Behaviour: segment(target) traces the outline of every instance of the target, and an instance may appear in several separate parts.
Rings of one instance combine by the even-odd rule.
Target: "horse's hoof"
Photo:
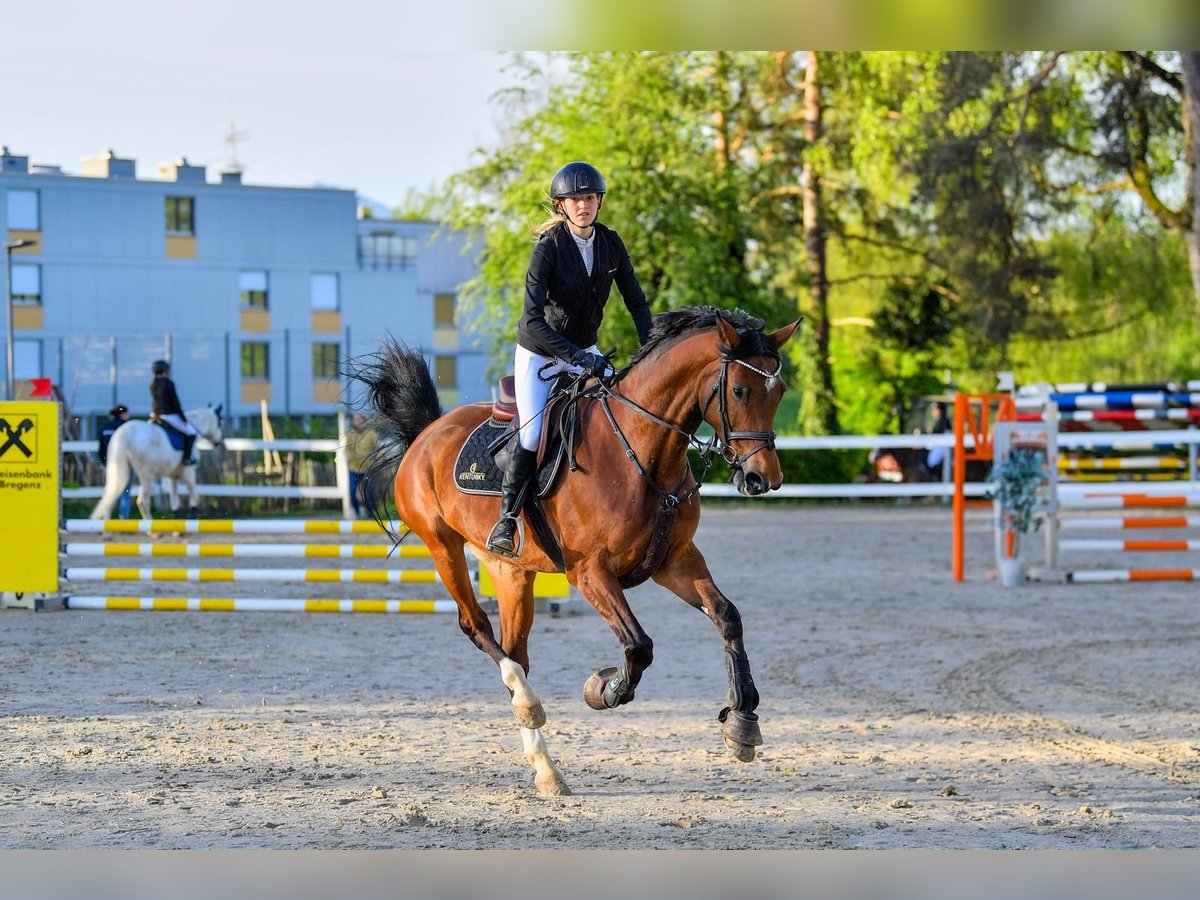
[[[618,667],[606,667],[594,673],[586,680],[583,690],[583,697],[587,705],[594,710],[603,710],[607,708],[603,700],[603,691],[608,681],[619,672]]]
[[[732,709],[723,712],[722,720],[723,724],[722,731],[727,747],[735,758],[743,762],[752,762],[756,756],[755,748],[763,743],[757,716],[752,712],[742,712]]]
[[[749,763],[754,761],[756,756],[756,751],[755,746],[740,743],[725,735],[724,741],[727,748],[734,758],[741,762]]]
[[[569,796],[573,794],[558,771],[552,771],[538,776],[535,780],[535,784],[538,795],[543,797],[562,796]]]
[[[545,725],[547,718],[543,705],[539,702],[531,706],[513,706],[514,717],[520,726],[531,729],[539,729]]]

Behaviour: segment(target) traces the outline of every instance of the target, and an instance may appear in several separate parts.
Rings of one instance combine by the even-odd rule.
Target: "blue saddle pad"
[[[176,450],[182,452],[183,446],[183,439],[184,435],[180,432],[160,422],[156,422],[159,428],[166,433],[172,447]]]

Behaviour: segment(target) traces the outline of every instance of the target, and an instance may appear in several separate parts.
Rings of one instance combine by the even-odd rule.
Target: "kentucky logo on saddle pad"
[[[476,427],[464,444],[459,453],[454,466],[454,481],[460,491],[471,494],[500,495],[503,472],[497,465],[489,449],[494,442],[503,435],[509,423],[499,423],[489,418]],[[543,497],[552,486],[562,461],[561,442],[549,452],[551,459],[537,471],[537,497]]]

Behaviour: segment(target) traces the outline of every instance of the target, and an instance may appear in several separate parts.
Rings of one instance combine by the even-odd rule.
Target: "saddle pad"
[[[177,451],[182,451],[183,443],[183,434],[180,432],[160,422],[154,423],[165,433],[172,447]]]
[[[509,423],[499,423],[489,417],[473,430],[461,449],[454,465],[454,481],[460,491],[471,494],[500,495],[504,471],[497,467],[488,447],[505,431]],[[552,486],[561,463],[562,456],[561,443],[551,450],[548,461],[536,473],[537,496],[543,497]]]

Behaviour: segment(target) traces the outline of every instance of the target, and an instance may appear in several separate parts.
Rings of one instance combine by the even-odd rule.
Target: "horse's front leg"
[[[635,618],[616,577],[596,563],[592,565],[585,564],[575,571],[576,585],[613,631],[621,645],[625,656],[625,666],[604,668],[592,674],[585,683],[583,692],[585,701],[591,708],[599,710],[610,709],[632,701],[644,670],[651,665],[653,658],[653,642]]]
[[[196,483],[196,466],[186,466],[181,475],[181,480],[186,487],[188,492],[188,502],[187,519],[195,519],[199,518],[199,510],[198,491]]]
[[[763,743],[755,709],[760,699],[751,674],[749,661],[743,645],[743,630],[740,613],[715,585],[703,556],[693,543],[689,543],[682,551],[671,555],[653,578],[657,583],[670,590],[690,605],[704,612],[715,624],[725,644],[725,660],[729,685],[728,704],[718,715],[727,748],[739,761],[750,762],[755,758],[757,746]]]

